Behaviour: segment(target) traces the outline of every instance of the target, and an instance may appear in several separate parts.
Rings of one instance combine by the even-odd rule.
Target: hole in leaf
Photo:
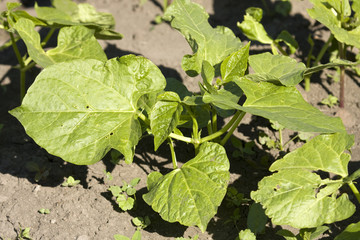
[[[113,132],[111,132],[110,135],[111,137],[113,134]]]
[[[86,108],[89,109],[89,106],[87,104]]]

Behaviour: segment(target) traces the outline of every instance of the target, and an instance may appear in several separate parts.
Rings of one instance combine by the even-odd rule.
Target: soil
[[[134,163],[129,165],[122,162],[118,165],[113,165],[108,155],[104,160],[89,166],[75,166],[49,154],[30,139],[19,122],[7,112],[19,105],[19,71],[13,68],[16,64],[16,58],[10,47],[0,52],[0,124],[5,125],[0,133],[0,239],[15,239],[19,236],[20,228],[31,227],[30,234],[33,239],[51,239],[55,240],[74,239],[79,240],[102,239],[113,239],[113,234],[121,234],[131,237],[137,228],[130,222],[133,217],[149,216],[152,224],[141,232],[144,239],[171,239],[199,235],[199,239],[212,239],[221,240],[234,239],[239,231],[246,228],[246,206],[242,209],[240,221],[236,227],[232,222],[227,223],[234,209],[227,208],[225,202],[220,207],[218,213],[210,223],[205,234],[195,227],[184,227],[177,223],[168,223],[143,202],[141,195],[146,192],[146,175],[153,171],[168,172],[171,168],[170,155],[166,145],[162,146],[155,154],[151,138],[143,139],[137,148]],[[140,54],[148,58],[160,67],[166,77],[174,77],[182,81],[193,92],[199,91],[196,80],[188,77],[181,69],[182,56],[191,52],[186,40],[167,24],[154,24],[155,15],[161,14],[161,1],[151,0],[141,7],[138,0],[79,0],[76,2],[89,2],[99,10],[112,13],[116,22],[116,30],[124,35],[124,39],[117,41],[100,41],[109,58],[130,54]],[[360,103],[359,99],[360,87],[359,76],[348,73],[346,83],[346,104],[344,112],[337,107],[331,108],[318,103],[329,94],[339,96],[339,84],[332,82],[325,73],[312,77],[311,92],[305,92],[302,85],[298,86],[305,99],[328,115],[341,115],[349,133],[356,134],[356,142],[352,150],[352,160],[349,166],[351,173],[360,167]],[[315,54],[318,52],[329,32],[311,19],[305,11],[311,5],[306,1],[297,1],[293,0],[291,14],[285,18],[279,15],[264,18],[262,22],[271,36],[276,36],[281,30],[286,29],[298,40],[301,50],[294,57],[303,62],[310,48],[306,40],[309,33],[316,37]],[[197,0],[210,14],[209,22],[213,25],[224,25],[231,28],[241,39],[247,40],[236,27],[236,22],[241,21],[246,8],[252,6],[264,7],[259,1],[217,0]],[[251,190],[256,190],[258,181],[269,172],[265,169],[242,159],[234,157],[229,153],[231,164],[231,185],[248,198]],[[137,209],[126,212],[121,211],[107,190],[110,185],[122,185],[124,180],[128,182],[135,177],[140,177],[141,181],[137,188]],[[256,140],[258,132],[262,130],[272,133],[267,122],[258,117],[247,116],[237,130],[236,135],[246,141]],[[350,222],[360,221],[358,212],[349,220],[330,225],[331,233],[327,233],[320,239],[332,239]],[[178,144],[177,149],[179,161],[183,162],[192,158],[194,154],[190,146]],[[262,156],[268,156],[271,162],[280,156],[276,151],[264,150],[257,144],[254,148],[256,155],[255,164]],[[283,227],[269,224],[264,235],[259,235],[259,239],[282,239],[274,233]],[[68,175],[81,181],[79,185],[72,187],[62,187],[61,184]],[[29,164],[40,166],[43,178],[35,182],[35,173],[30,171]],[[270,49],[253,41],[251,50],[252,54]],[[41,69],[36,67],[27,76],[29,86]],[[0,30],[0,46],[8,40],[8,35]],[[37,213],[42,207],[50,210],[49,214]],[[111,181],[106,179],[105,172],[110,172],[113,177]],[[26,49],[23,44],[19,43],[20,50],[25,54]],[[269,8],[274,9],[274,2],[266,1]],[[0,3],[0,11],[5,10],[5,1]],[[27,11],[35,15],[34,9],[30,6]],[[47,1],[38,1],[42,4]]]

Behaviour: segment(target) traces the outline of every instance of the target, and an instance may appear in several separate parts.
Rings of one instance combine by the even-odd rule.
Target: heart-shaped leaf
[[[204,232],[208,223],[215,214],[226,193],[226,190],[229,179],[229,162],[226,155],[225,149],[219,144],[209,142],[202,144],[196,157],[183,165],[180,169],[176,169],[169,173],[163,176],[156,172],[149,175],[148,180],[148,187],[149,193],[142,196],[147,204],[151,205],[154,210],[160,214],[163,219],[169,222],[173,222],[177,221],[184,225],[189,226],[196,225]]]
[[[60,157],[67,161],[75,164],[86,165],[97,162],[112,148],[121,152],[125,157],[126,162],[131,162],[134,154],[134,149],[142,133],[140,124],[137,119],[138,101],[141,96],[162,91],[165,86],[165,79],[159,69],[151,62],[143,57],[137,57],[133,55],[118,58],[111,59],[105,63],[97,60],[77,60],[53,65],[47,68],[40,73],[26,95],[21,106],[9,112],[22,123],[26,131],[36,142],[50,153]]]

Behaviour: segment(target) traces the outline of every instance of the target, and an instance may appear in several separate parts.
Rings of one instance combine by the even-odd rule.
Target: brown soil
[[[130,165],[122,163],[116,166],[111,163],[108,156],[102,161],[90,166],[78,166],[69,164],[58,158],[48,154],[45,150],[36,145],[26,134],[18,121],[7,113],[19,105],[19,72],[11,67],[16,66],[16,58],[10,48],[0,52],[0,123],[5,125],[0,134],[0,239],[16,239],[19,233],[20,227],[30,227],[32,239],[51,239],[55,240],[74,239],[80,240],[93,239],[113,239],[113,234],[121,234],[131,237],[136,228],[131,224],[131,218],[139,216],[149,216],[152,222],[150,226],[142,231],[143,239],[174,239],[182,236],[187,237],[199,234],[199,239],[233,240],[239,231],[232,222],[225,224],[234,209],[227,209],[224,203],[220,208],[218,214],[209,224],[207,232],[203,233],[195,227],[184,227],[177,223],[166,223],[142,201],[141,195],[146,192],[146,175],[153,171],[168,172],[171,168],[170,155],[166,146],[162,146],[155,154],[151,137],[141,141],[137,149],[134,163]],[[181,58],[191,51],[185,39],[167,24],[153,25],[156,14],[161,14],[160,1],[150,0],[143,6],[139,6],[138,0],[87,0],[99,10],[112,13],[116,21],[116,30],[124,34],[124,39],[119,41],[100,41],[109,58],[131,53],[144,55],[160,67],[166,77],[174,77],[182,81],[192,91],[198,91],[197,82],[185,75],[181,68]],[[317,37],[316,46],[322,47],[323,39],[328,33],[310,19],[305,10],[311,5],[305,1],[292,1],[292,11],[289,17],[267,17],[262,21],[271,36],[275,36],[284,28],[296,36],[302,50],[296,57],[303,62],[309,48],[306,39],[310,33]],[[262,7],[259,1],[213,0],[196,0],[209,12],[211,25],[224,25],[230,27],[242,39],[246,39],[236,27],[236,22],[241,21],[246,8],[252,6]],[[358,76],[348,75],[346,85],[346,112],[340,113],[350,133],[356,134],[356,142],[352,152],[351,173],[360,167],[360,103],[359,99],[360,81]],[[231,184],[248,197],[251,190],[256,190],[257,182],[268,172],[259,168],[255,168],[243,160],[232,158],[230,152],[231,168]],[[317,104],[330,93],[338,97],[339,86],[322,75],[313,77],[310,92],[305,92],[300,85],[299,89],[307,101],[319,108],[328,115],[335,115],[338,111],[337,107],[331,108]],[[137,188],[137,209],[126,212],[122,212],[106,190],[111,185],[121,185],[124,180],[128,182],[135,177],[140,177],[141,181]],[[246,140],[255,140],[259,129],[256,124],[264,124],[263,120],[248,116],[235,134]],[[35,182],[35,174],[26,167],[30,162],[36,163],[48,172],[48,177]],[[180,162],[188,160],[193,156],[192,149],[184,144],[177,147]],[[258,239],[282,239],[273,234],[282,227],[269,225],[265,235],[260,235]],[[331,224],[333,234],[325,234],[322,239],[331,239],[345,227],[347,223]],[[82,181],[75,187],[61,187],[61,184],[68,175]],[[271,153],[270,160],[278,156],[278,152],[263,150],[257,145],[256,150],[259,157]],[[41,69],[35,68],[27,77],[29,86]],[[268,48],[253,42],[252,53],[257,53]],[[246,209],[244,209],[238,229],[246,228]],[[9,39],[7,34],[0,30],[0,46]],[[113,180],[109,181],[105,179],[105,171],[112,172]],[[42,208],[50,209],[50,214],[45,215],[37,212]],[[0,2],[0,11],[4,10],[6,1]],[[349,221],[356,222],[360,220],[357,214]],[[19,46],[24,53],[26,47],[20,42]],[[33,8],[25,9],[35,15]],[[272,3],[268,2],[269,7],[273,7]],[[265,121],[265,127],[269,126]]]

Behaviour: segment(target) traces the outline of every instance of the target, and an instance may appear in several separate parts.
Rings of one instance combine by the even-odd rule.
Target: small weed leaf
[[[273,224],[288,225],[298,228],[312,228],[342,220],[351,216],[355,211],[355,206],[349,200],[347,194],[343,194],[336,199],[336,195],[339,188],[345,183],[344,179],[339,180],[321,179],[319,175],[309,170],[320,170],[337,174],[343,177],[347,177],[347,164],[350,159],[349,155],[342,151],[349,150],[354,142],[354,137],[346,134],[338,134],[319,135],[298,149],[288,154],[282,159],[275,162],[270,168],[271,171],[279,171],[270,176],[262,179],[259,183],[259,189],[251,194],[251,198],[260,203],[266,208],[266,213],[272,220]]]
[[[172,222],[177,221],[184,225],[189,226],[196,225],[204,232],[209,221],[216,213],[218,207],[226,194],[226,187],[229,180],[229,163],[224,148],[216,143],[205,143],[200,146],[198,155],[193,159],[184,164],[180,169],[176,169],[162,177],[158,174],[150,174],[148,178],[148,187],[149,193],[143,195],[145,202],[152,206],[155,211],[159,212],[162,218],[167,221]]]
[[[237,25],[244,34],[245,36],[251,40],[257,41],[262,43],[265,44],[270,44],[274,41],[273,40],[267,33],[263,26],[258,20],[261,20],[262,16],[260,19],[260,17],[254,18],[248,11],[244,17],[244,21],[240,23],[238,21]]]
[[[165,79],[159,69],[152,63],[143,57],[130,55],[109,60],[105,63],[95,60],[78,60],[54,65],[47,68],[40,73],[26,95],[21,106],[11,111],[25,127],[27,132],[36,142],[50,153],[60,157],[69,162],[81,165],[97,163],[111,148],[116,149],[124,155],[126,163],[132,162],[135,147],[141,135],[141,127],[137,115],[139,98],[146,94],[154,94],[164,89],[165,85]],[[56,93],[52,89],[57,89]]]
[[[75,186],[80,183],[80,180],[76,180],[71,176],[69,176],[61,185],[61,186],[66,187],[71,187]]]
[[[238,50],[243,46],[241,42],[230,29],[223,27],[213,28],[208,22],[209,15],[206,12],[203,7],[195,3],[193,3],[189,0],[176,0],[166,9],[163,19],[171,22],[171,26],[181,32],[187,40],[195,55],[186,55],[183,59],[182,66],[186,73],[191,76],[195,76],[201,73],[202,63],[205,60],[209,62],[215,69],[215,74],[217,77],[220,73],[220,65],[223,60],[232,53]]]

